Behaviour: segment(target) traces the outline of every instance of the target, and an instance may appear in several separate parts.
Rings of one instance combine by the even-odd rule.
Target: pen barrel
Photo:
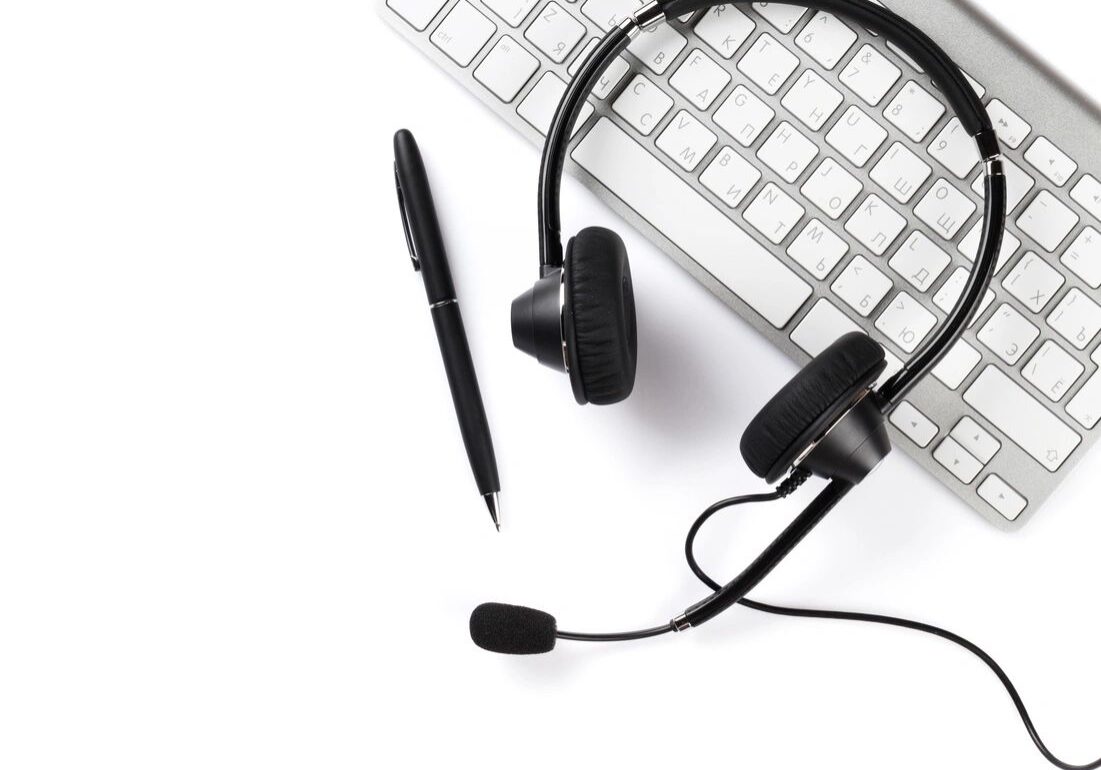
[[[432,315],[463,440],[479,492],[483,495],[500,491],[496,461],[487,419],[461,315],[457,301],[453,300],[432,307]]]

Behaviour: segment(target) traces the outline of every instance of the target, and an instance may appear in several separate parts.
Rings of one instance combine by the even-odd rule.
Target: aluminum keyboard
[[[579,123],[568,169],[784,351],[802,364],[848,330],[863,329],[888,349],[888,377],[920,346],[957,300],[976,254],[981,222],[982,177],[977,152],[929,78],[904,54],[868,31],[825,14],[776,3],[720,6],[641,35],[601,80]],[[887,4],[930,34],[963,66],[992,115],[1007,157],[1010,218],[997,276],[978,319],[952,352],[891,417],[896,443],[979,512],[1003,529],[1023,525],[1098,437],[1101,403],[1101,113],[961,0],[889,0]],[[540,144],[565,85],[601,34],[639,6],[636,0],[388,0],[379,10],[388,22],[529,139]]]

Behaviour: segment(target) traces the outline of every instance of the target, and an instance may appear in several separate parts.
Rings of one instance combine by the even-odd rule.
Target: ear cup
[[[619,236],[607,229],[594,227],[582,230],[568,243],[564,263],[565,302],[563,308],[563,331],[568,353],[571,383],[578,403],[611,404],[624,400],[633,390],[636,372],[637,348],[637,329],[631,274],[625,246]]]
[[[853,332],[842,337],[816,357],[798,374],[761,410],[748,427],[742,437],[741,451],[750,471],[774,484],[812,443],[842,415],[861,391],[871,386],[886,367],[885,355],[881,346],[863,333]]]

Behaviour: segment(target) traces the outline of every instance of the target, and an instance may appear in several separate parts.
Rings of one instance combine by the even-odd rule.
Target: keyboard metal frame
[[[888,131],[888,138],[862,170],[842,162],[865,186],[857,201],[873,191],[907,219],[907,227],[882,258],[885,263],[912,230],[922,232],[947,251],[953,260],[929,292],[921,294],[883,266],[896,285],[889,295],[905,290],[942,321],[946,315],[930,299],[956,267],[971,265],[955,248],[974,224],[974,214],[949,245],[914,215],[913,209],[939,177],[946,178],[981,207],[981,199],[969,189],[977,171],[961,182],[924,151],[952,116],[949,110],[918,145],[883,117],[882,111],[905,81],[913,79],[931,93],[938,94],[930,80],[876,36],[845,20],[859,37],[832,72],[825,69],[792,41],[814,13],[807,13],[787,36],[750,9],[744,9],[757,26],[733,59],[723,60],[692,31],[701,13],[674,27],[689,40],[674,64],[659,76],[625,53],[631,68],[605,101],[591,100],[596,110],[572,140],[574,147],[601,116],[610,118],[664,164],[813,287],[813,294],[783,330],[776,329],[571,159],[566,170],[801,366],[810,358],[789,336],[820,297],[825,297],[877,341],[885,337],[874,326],[879,311],[864,319],[854,315],[829,289],[834,279],[853,256],[868,251],[842,229],[847,216],[832,222],[797,192],[806,176],[791,185],[752,156],[781,120],[788,120],[823,148],[811,169],[823,158],[839,156],[824,140],[826,132],[851,104],[860,108]],[[1070,190],[1085,172],[1101,179],[1101,109],[1016,41],[982,11],[962,0],[886,0],[886,5],[912,21],[939,43],[986,91],[983,102],[998,97],[1032,126],[1032,132],[1018,150],[1007,150],[1007,156],[1034,175],[1037,184],[1010,215],[1010,228],[1023,244],[995,278],[997,297],[963,336],[983,357],[955,392],[929,376],[907,398],[940,428],[932,443],[922,449],[891,425],[892,442],[993,524],[1006,531],[1021,528],[1101,436],[1101,425],[1087,431],[1065,413],[1065,406],[1098,368],[1090,359],[1098,340],[1081,352],[1068,345],[1044,323],[1047,316],[1068,290],[1076,287],[1101,304],[1101,295],[1064,267],[1056,266],[1067,280],[1051,304],[1036,315],[999,285],[1025,252],[1047,253],[1014,225],[1018,215],[1041,190],[1047,190],[1075,210],[1082,220],[1060,250],[1088,223],[1101,229],[1095,218],[1069,199]],[[696,116],[702,113],[667,83],[685,56],[697,46],[734,76],[705,114],[711,117],[733,87],[744,82],[778,114],[748,149],[734,143],[718,126],[708,125],[720,137],[707,159],[725,145],[733,146],[762,171],[762,178],[735,211],[725,208],[697,180],[707,161],[690,174],[671,161],[654,144],[667,122],[682,109]],[[554,64],[522,36],[527,24],[549,0],[540,0],[521,26],[513,29],[477,0],[468,0],[496,24],[497,30],[469,67],[461,68],[428,40],[431,32],[457,0],[448,0],[426,30],[420,33],[385,5],[385,0],[375,0],[382,19],[539,148],[544,136],[516,113],[516,108],[546,70],[568,81],[567,67],[588,39],[604,33],[579,11],[584,2],[557,1],[586,26],[586,35],[562,64]],[[994,363],[1083,438],[1082,443],[1056,473],[1049,472],[963,401],[963,395],[987,365]],[[793,78],[808,68],[827,75],[845,100],[820,132],[811,132],[778,103],[792,80],[774,96],[766,96],[733,67],[761,32],[768,32],[800,59]],[[969,486],[960,482],[934,459],[933,451],[963,416],[969,416],[1002,442],[1002,449]],[[475,68],[497,40],[508,34],[539,59],[540,69],[510,103],[504,103],[472,77]],[[1022,377],[1021,370],[1044,340],[1053,338],[1085,368],[1085,372],[1058,405],[1046,400]],[[762,186],[770,182],[789,192],[808,210],[803,220],[779,246],[773,246],[740,216]],[[810,276],[786,254],[786,247],[808,220],[817,217],[850,245],[850,251],[824,281]],[[863,44],[871,44],[903,71],[878,108],[870,107],[835,78]],[[635,72],[644,74],[675,101],[652,135],[643,138],[610,109],[613,101]],[[1016,366],[1009,367],[977,340],[975,335],[1003,302],[1012,305],[1042,331]],[[934,171],[906,206],[888,197],[868,174],[895,140],[916,151]],[[1025,151],[1038,136],[1046,136],[1078,163],[1079,168],[1068,184],[1059,189],[1022,159]],[[1005,479],[1029,501],[1025,511],[1014,521],[1006,520],[977,494],[978,485],[992,472]],[[900,350],[884,343],[896,356],[904,358]]]

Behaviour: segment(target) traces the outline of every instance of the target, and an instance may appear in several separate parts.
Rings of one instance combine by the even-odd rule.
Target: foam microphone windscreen
[[[554,649],[556,641],[556,622],[554,617],[542,611],[519,606],[495,603],[487,603],[479,606],[472,612],[470,619],[470,635],[476,645],[491,652],[520,655],[545,653]]]

